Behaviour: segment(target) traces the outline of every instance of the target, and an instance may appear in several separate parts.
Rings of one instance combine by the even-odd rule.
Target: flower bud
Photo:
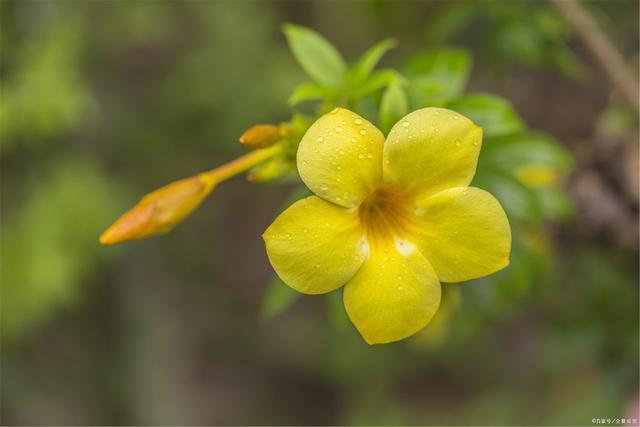
[[[201,175],[197,175],[174,182],[148,194],[141,199],[136,206],[124,214],[110,227],[101,236],[99,241],[103,244],[114,244],[126,241],[139,239],[167,232],[197,208],[214,187],[215,183]]]
[[[268,147],[279,141],[282,137],[281,131],[279,126],[268,124],[259,124],[261,125],[256,125],[245,131],[239,139],[240,143],[244,146],[251,149],[262,148]]]

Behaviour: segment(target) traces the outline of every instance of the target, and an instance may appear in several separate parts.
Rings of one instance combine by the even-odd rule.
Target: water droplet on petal
[[[321,143],[322,141],[323,143],[324,138],[321,136],[317,138],[317,142]]]
[[[336,126],[335,131],[338,133],[342,132],[342,127],[337,127]]]
[[[362,124],[362,120],[360,119],[355,119],[354,122],[356,125],[360,125]]]
[[[410,124],[409,121],[404,121],[402,124],[402,126],[406,128],[409,127]]]
[[[366,130],[362,129],[358,132],[362,135],[366,135]]]

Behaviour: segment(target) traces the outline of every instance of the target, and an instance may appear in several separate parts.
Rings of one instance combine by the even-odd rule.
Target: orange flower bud
[[[167,232],[195,210],[216,185],[236,175],[262,163],[281,153],[283,149],[279,144],[266,149],[255,150],[228,163],[206,172],[174,182],[148,194],[141,199],[136,206],[124,214],[100,236],[100,242],[106,245],[120,243],[125,241],[145,238],[150,236]]]
[[[279,141],[282,137],[280,127],[269,124],[259,124],[261,125],[256,125],[245,131],[239,139],[240,143],[244,146],[251,149],[268,147]]]
[[[150,193],[143,197],[134,208],[124,214],[110,227],[101,236],[99,241],[103,244],[115,244],[130,240],[141,239],[153,235],[167,232],[198,207],[204,198],[208,195],[215,185],[214,181],[206,180],[200,175],[177,181]]]

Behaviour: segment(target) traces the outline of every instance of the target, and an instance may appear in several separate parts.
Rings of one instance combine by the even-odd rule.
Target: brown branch
[[[574,29],[578,36],[598,61],[615,87],[620,93],[636,110],[640,112],[640,91],[638,81],[614,45],[596,24],[587,10],[574,0],[549,0],[558,10]]]

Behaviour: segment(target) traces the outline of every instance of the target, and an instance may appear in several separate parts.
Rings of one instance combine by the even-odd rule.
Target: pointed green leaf
[[[344,84],[347,67],[342,57],[335,47],[319,34],[311,29],[305,27],[292,24],[285,24],[283,29],[293,55],[301,66],[310,77],[322,85],[330,87],[339,87]]]
[[[389,85],[391,82],[402,79],[400,75],[395,70],[387,69],[373,72],[362,85],[354,89],[353,96],[354,99],[362,98],[371,94]]]
[[[386,39],[373,46],[365,52],[354,66],[352,70],[352,78],[355,83],[363,82],[369,76],[384,54],[391,49],[396,46],[397,43],[395,39]]]
[[[384,134],[387,134],[388,132],[394,124],[408,113],[408,105],[407,96],[399,81],[393,81],[386,89],[382,97],[379,113],[379,121],[380,127]]]
[[[426,106],[441,105],[443,101],[447,101],[463,94],[466,85],[470,74],[472,61],[468,52],[460,49],[439,49],[425,52],[414,57],[407,63],[406,70],[409,75],[410,87],[408,91],[412,108],[421,108]]]
[[[503,98],[493,95],[485,94],[472,94],[455,100],[447,104],[447,107],[468,117],[472,120],[479,126],[483,128],[484,139],[499,137],[521,132],[524,127],[522,121],[511,105],[509,101]]]
[[[315,83],[310,82],[306,82],[299,85],[295,88],[293,92],[288,99],[288,103],[293,106],[305,101],[318,100],[325,98],[329,95],[330,91],[328,89],[321,86]]]

